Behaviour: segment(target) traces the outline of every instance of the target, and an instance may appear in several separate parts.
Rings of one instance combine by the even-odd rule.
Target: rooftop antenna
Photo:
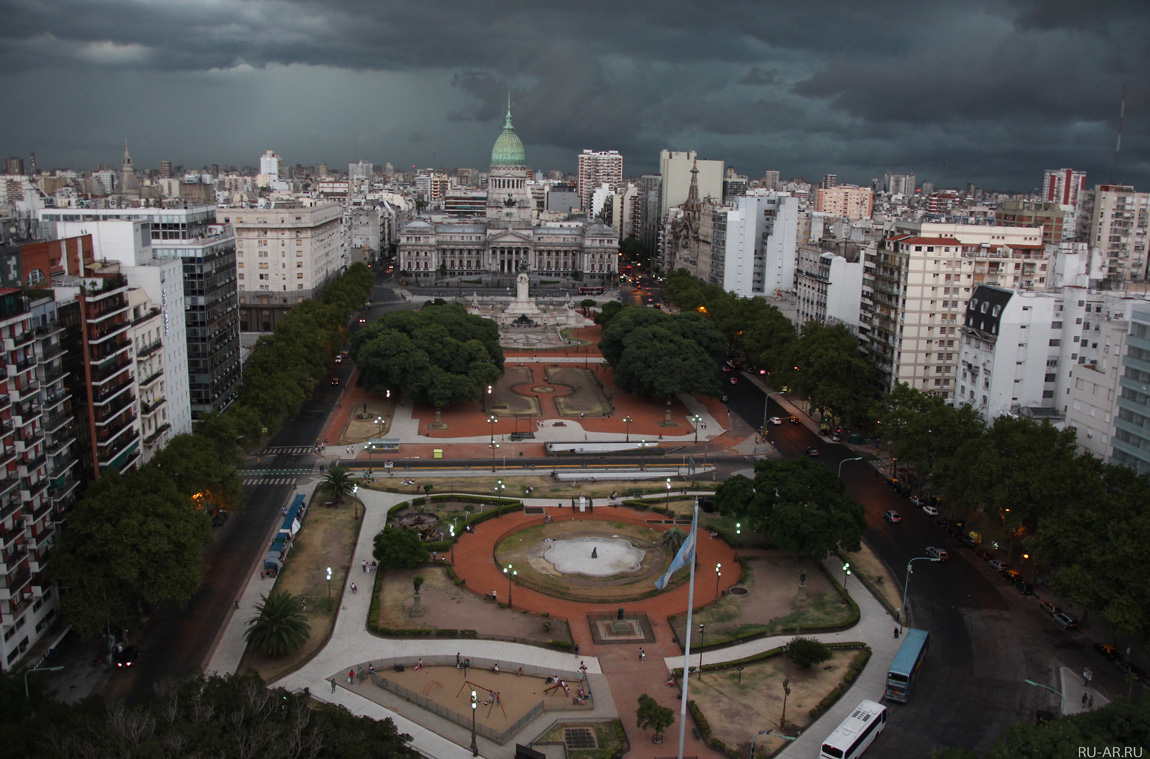
[[[1121,103],[1114,163],[1112,174],[1109,183],[1114,184],[1117,180],[1117,172],[1120,153],[1122,134],[1123,130],[1127,90],[1127,83],[1124,82]]]

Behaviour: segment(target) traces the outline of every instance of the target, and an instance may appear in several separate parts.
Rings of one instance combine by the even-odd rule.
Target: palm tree
[[[669,556],[675,556],[679,549],[685,541],[687,537],[686,533],[677,527],[674,527],[664,532],[660,542],[662,550]]]
[[[244,632],[245,640],[263,654],[274,657],[283,656],[299,648],[308,640],[310,633],[310,626],[304,614],[302,600],[285,591],[273,591],[262,598],[262,603],[256,605],[260,615],[248,621],[249,628]]]
[[[344,498],[353,492],[354,485],[347,469],[339,465],[332,465],[326,472],[319,487],[335,497],[338,506]]]

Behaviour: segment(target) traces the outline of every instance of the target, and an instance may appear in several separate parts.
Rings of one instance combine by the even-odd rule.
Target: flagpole
[[[695,570],[697,554],[697,541],[690,560],[689,591],[684,654],[683,676],[678,748],[677,759],[683,759],[685,735],[685,729],[688,698],[688,686],[690,662],[690,646],[693,623],[693,605]],[[695,497],[692,525],[692,533],[687,539],[697,539],[698,496]]]

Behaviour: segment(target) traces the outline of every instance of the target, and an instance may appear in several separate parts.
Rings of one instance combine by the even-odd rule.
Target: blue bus
[[[926,631],[918,629],[908,629],[905,633],[901,646],[888,672],[885,694],[887,700],[906,703],[926,654],[929,637]]]

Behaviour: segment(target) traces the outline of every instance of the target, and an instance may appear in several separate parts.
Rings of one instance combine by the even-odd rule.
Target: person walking
[[[336,682],[333,677],[330,681],[331,685],[333,695],[336,691]]]
[[[234,601],[234,606],[237,611],[239,608],[239,603],[238,599]]]
[[[1082,701],[1081,699],[1082,707],[1086,707],[1088,699],[1088,695],[1085,691],[1082,696]]]
[[[354,680],[355,673],[354,670],[349,670],[348,677],[348,684],[352,684]]]
[[[643,648],[639,649],[638,657],[641,662],[645,659],[645,652]]]
[[[460,668],[461,666],[461,655],[458,651],[455,657],[456,668]]]
[[[364,573],[368,573],[368,567],[366,559],[362,559],[362,568]]]

